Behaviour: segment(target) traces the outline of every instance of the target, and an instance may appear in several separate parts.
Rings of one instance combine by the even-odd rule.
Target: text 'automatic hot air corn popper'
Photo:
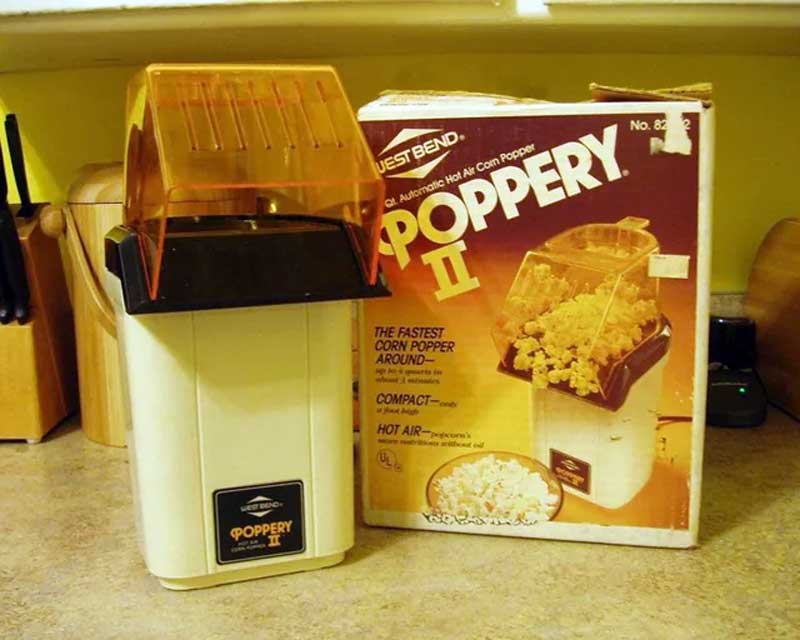
[[[115,306],[132,430],[129,435],[138,520],[147,567],[169,588],[183,589],[327,566],[339,562],[353,543],[351,356],[351,299],[387,294],[376,260],[384,187],[334,70],[326,67],[152,65],[129,86],[125,211],[126,225],[113,229],[106,239],[107,288]]]
[[[531,435],[533,456],[548,465],[569,492],[612,510],[629,502],[648,481],[656,455],[656,434],[662,377],[671,336],[670,324],[658,308],[658,279],[649,275],[649,258],[660,250],[656,238],[646,230],[649,220],[630,217],[613,224],[586,224],[560,233],[526,255],[509,292],[493,336],[501,356],[500,370],[532,381]]]

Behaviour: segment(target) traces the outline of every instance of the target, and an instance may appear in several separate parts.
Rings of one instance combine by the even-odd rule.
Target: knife
[[[13,318],[13,301],[10,297],[11,293],[7,283],[5,281],[4,273],[0,273],[0,324],[4,325],[9,323]]]
[[[14,217],[11,212],[7,200],[7,182],[5,178],[5,172],[3,169],[0,187],[0,254],[4,279],[9,285],[3,296],[7,305],[9,300],[13,300],[13,316],[20,324],[24,324],[29,314],[29,292],[23,257]],[[0,165],[2,165],[2,153],[0,153]]]
[[[13,301],[13,316],[20,324],[24,324],[28,318],[29,312],[29,293],[23,257],[14,218],[8,209],[1,209],[0,214],[0,252],[2,256],[6,279],[8,283]]]
[[[20,206],[17,216],[28,219],[33,215],[35,208],[31,202],[26,173],[24,157],[18,123],[15,114],[11,113],[6,116],[5,123],[5,127],[11,162],[18,192],[20,200]]]
[[[4,325],[10,322],[13,318],[14,313],[12,292],[6,278],[4,264],[2,248],[0,246],[0,324]],[[7,196],[8,190],[2,153],[2,148],[0,145],[0,210],[4,211],[8,210]]]

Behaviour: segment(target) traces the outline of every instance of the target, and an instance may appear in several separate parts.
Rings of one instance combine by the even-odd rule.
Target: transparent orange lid
[[[151,298],[156,299],[169,219],[240,215],[249,216],[294,215],[343,222],[352,236],[366,283],[375,283],[378,267],[378,245],[384,197],[383,182],[334,68],[321,66],[233,65],[177,65],[153,64],[136,75],[128,87],[128,133],[125,172],[125,223],[137,230]]]

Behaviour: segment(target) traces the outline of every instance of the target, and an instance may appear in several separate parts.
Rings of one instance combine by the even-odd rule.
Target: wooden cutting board
[[[745,302],[746,315],[756,321],[758,358],[758,370],[767,389],[769,400],[795,416],[800,418],[800,218],[786,218],[777,223],[768,233],[759,249],[750,274]]]

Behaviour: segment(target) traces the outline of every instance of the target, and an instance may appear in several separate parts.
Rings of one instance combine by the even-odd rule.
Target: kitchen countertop
[[[195,638],[365,638],[541,639],[608,638],[799,638],[800,630],[800,424],[773,410],[766,425],[756,429],[711,429],[707,431],[700,549],[680,551],[357,527],[356,545],[342,565],[317,572],[281,576],[190,592],[169,592],[148,574],[137,549],[125,450],[102,447],[83,438],[76,420],[59,427],[40,445],[0,442],[0,638]]]

